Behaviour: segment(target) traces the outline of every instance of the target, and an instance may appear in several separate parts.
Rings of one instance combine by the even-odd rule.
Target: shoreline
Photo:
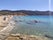
[[[12,34],[5,40],[50,40],[46,37],[33,35],[29,35],[21,34]]]
[[[17,33],[18,34],[11,34],[4,40],[48,40],[48,38],[40,35],[41,36],[34,35],[30,35]],[[0,30],[4,29],[2,28],[5,28],[0,26]]]

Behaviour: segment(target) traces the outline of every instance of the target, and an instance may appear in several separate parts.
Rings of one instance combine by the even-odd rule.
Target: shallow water
[[[16,20],[16,25],[12,32],[13,33],[20,33],[24,34],[37,35],[46,35],[44,34],[49,35],[53,36],[53,17],[52,15],[50,19],[50,16],[14,16],[14,20]],[[33,21],[35,20],[39,21],[37,23]]]

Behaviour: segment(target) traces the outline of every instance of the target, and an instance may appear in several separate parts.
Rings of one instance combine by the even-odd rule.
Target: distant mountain
[[[49,15],[49,14],[53,15],[53,12],[51,11],[37,11],[25,10],[19,10],[15,11],[7,10],[0,10],[0,15]]]

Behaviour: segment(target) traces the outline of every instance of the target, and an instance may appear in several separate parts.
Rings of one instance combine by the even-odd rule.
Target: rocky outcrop
[[[45,34],[44,36],[48,38],[49,38],[53,39],[53,36]]]
[[[0,27],[3,26],[3,27],[7,26],[8,23],[12,16],[13,15],[1,15],[0,18]]]
[[[40,36],[33,35],[29,35],[19,34],[12,34],[5,40],[50,40],[48,38]]]
[[[15,22],[12,18],[11,20],[12,17],[10,17],[10,20],[7,26],[1,30],[0,31],[0,40],[5,40],[10,34],[12,30],[15,26]]]

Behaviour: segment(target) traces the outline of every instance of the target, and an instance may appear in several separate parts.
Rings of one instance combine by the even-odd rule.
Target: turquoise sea
[[[14,29],[13,29],[12,33],[19,33],[31,35],[46,35],[44,34],[48,35],[53,36],[53,16],[14,16],[14,20],[16,20],[16,24]],[[38,22],[35,22],[36,21]]]

